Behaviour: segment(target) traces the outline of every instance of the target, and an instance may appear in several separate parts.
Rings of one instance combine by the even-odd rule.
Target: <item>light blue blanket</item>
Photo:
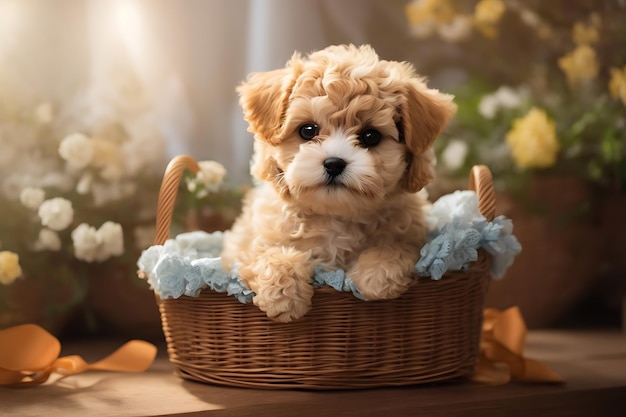
[[[479,213],[477,195],[471,191],[458,191],[440,198],[431,206],[426,209],[426,217],[429,230],[428,241],[416,257],[415,271],[418,275],[430,277],[435,280],[441,279],[447,271],[465,270],[478,258],[478,249],[484,248],[492,257],[491,275],[497,279],[503,275],[522,248],[512,232],[513,226],[510,220],[500,215],[490,222]],[[226,272],[222,269],[220,255],[223,239],[222,232],[209,233],[196,231],[181,234],[161,245],[151,246],[143,252],[137,263],[138,267],[147,274],[150,285],[161,299],[177,298],[183,295],[195,297],[205,288],[235,296],[242,303],[250,302],[255,294],[242,283],[236,270]],[[341,270],[326,272],[316,268],[312,285],[319,286],[329,285],[339,291],[350,291],[357,297],[363,299],[353,282]]]

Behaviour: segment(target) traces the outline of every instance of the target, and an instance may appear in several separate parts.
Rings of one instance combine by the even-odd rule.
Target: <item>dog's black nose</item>
[[[342,173],[345,168],[347,164],[345,160],[341,158],[335,157],[330,157],[325,159],[323,164],[326,171],[328,175],[332,177],[336,177]]]

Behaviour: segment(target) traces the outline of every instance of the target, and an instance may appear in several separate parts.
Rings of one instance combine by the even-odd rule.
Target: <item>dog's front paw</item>
[[[313,295],[313,288],[310,283],[313,272],[310,259],[310,252],[301,252],[291,248],[273,247],[264,251],[252,265],[245,266],[240,269],[240,273],[244,279],[256,293],[253,299],[254,304],[267,314],[270,319],[281,322],[289,322],[301,318],[311,309],[311,299]]]
[[[276,286],[268,286],[260,287],[260,291],[253,299],[254,304],[267,314],[268,318],[275,321],[286,323],[303,317],[311,308],[311,300],[313,289],[309,284],[310,291],[310,295],[304,294],[295,294],[287,295],[284,288]]]
[[[360,293],[368,300],[393,299],[398,297],[407,291],[413,280],[411,272],[414,264],[410,257],[402,256],[399,252],[386,248],[374,248],[366,250],[362,253],[353,268],[348,272],[348,276],[356,285]]]

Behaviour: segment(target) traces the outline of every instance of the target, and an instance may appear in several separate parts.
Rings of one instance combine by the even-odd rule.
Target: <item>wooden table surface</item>
[[[384,389],[315,392],[307,391],[267,391],[221,387],[185,381],[173,375],[163,347],[159,357],[147,372],[136,374],[90,372],[70,377],[33,388],[0,388],[0,416],[60,416],[69,417],[182,415],[187,416],[418,416],[603,416],[626,416],[626,335],[617,331],[533,331],[528,335],[525,356],[544,361],[568,381],[563,385],[511,383],[503,386],[485,386],[467,382],[450,384]],[[76,342],[64,346],[63,354],[79,354],[89,361],[97,360],[114,350],[121,343],[108,340]]]

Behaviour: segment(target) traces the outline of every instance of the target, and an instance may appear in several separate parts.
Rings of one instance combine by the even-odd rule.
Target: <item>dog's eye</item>
[[[381,133],[374,129],[366,129],[359,135],[359,140],[362,146],[367,148],[377,146],[381,139]]]
[[[310,140],[316,137],[319,133],[319,128],[317,124],[313,123],[306,123],[299,128],[299,134],[302,139],[306,140]]]

